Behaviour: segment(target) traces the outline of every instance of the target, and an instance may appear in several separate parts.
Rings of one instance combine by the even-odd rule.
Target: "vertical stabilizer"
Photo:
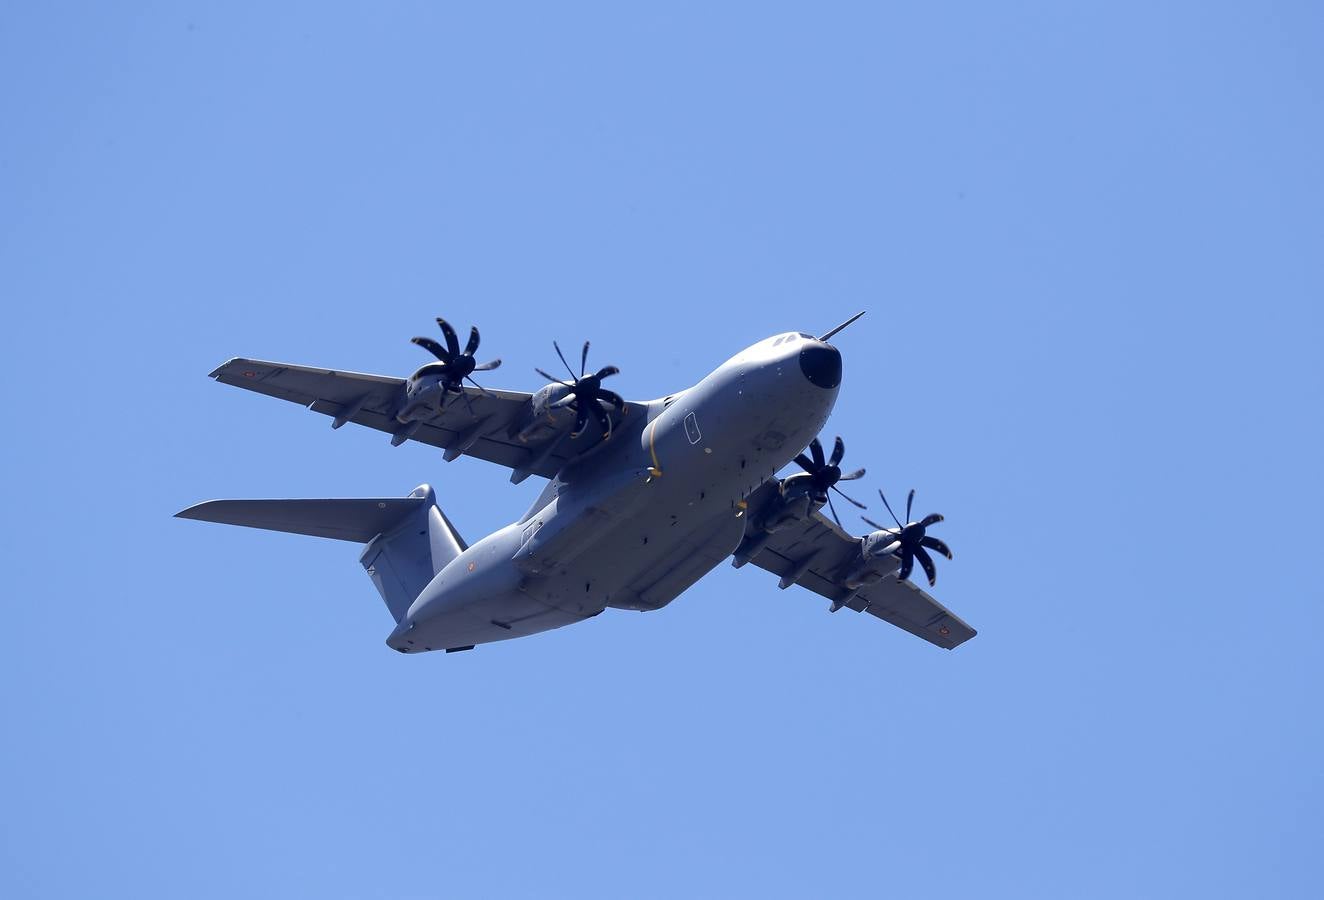
[[[359,561],[375,584],[396,623],[403,618],[412,603],[437,573],[467,548],[466,544],[437,505],[434,490],[428,485],[421,485],[409,494],[424,501],[396,526],[375,536],[363,551]]]

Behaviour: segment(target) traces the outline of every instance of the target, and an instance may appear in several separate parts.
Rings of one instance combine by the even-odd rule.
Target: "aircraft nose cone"
[[[836,388],[840,383],[842,371],[842,364],[839,351],[831,345],[816,341],[807,344],[800,352],[799,363],[803,373],[811,383],[821,388],[828,389]]]

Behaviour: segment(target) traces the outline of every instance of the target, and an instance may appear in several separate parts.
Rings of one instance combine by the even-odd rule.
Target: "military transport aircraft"
[[[851,501],[836,484],[864,476],[864,469],[842,475],[843,442],[838,436],[828,457],[816,436],[834,407],[842,375],[841,353],[827,341],[864,313],[818,337],[799,332],[776,334],[736,354],[691,388],[648,402],[627,401],[602,385],[618,368],[588,369],[589,342],[583,345],[578,373],[553,342],[569,376],[565,380],[536,369],[549,382],[533,394],[481,388],[472,375],[498,368],[500,360],[478,364],[479,331],[474,327],[463,350],[452,325],[437,319],[445,344],[422,336],[412,341],[437,358],[406,379],[235,358],[210,373],[217,381],[297,403],[331,417],[333,429],[352,422],[389,433],[395,447],[411,439],[442,448],[447,462],[465,454],[508,467],[515,484],[534,474],[550,480],[530,509],[515,522],[468,546],[439,507],[432,487],[423,484],[404,498],[220,500],[201,503],[176,514],[185,518],[365,543],[360,560],[397,624],[385,643],[403,653],[462,650],[577,623],[610,609],[660,610],[729,556],[738,568],[749,562],[778,576],[780,588],[798,584],[831,600],[831,608],[867,612],[948,650],[975,636],[976,631],[908,580],[917,561],[932,586],[937,576],[928,549],[951,559],[947,545],[925,532],[941,515],[910,521],[914,490],[909,493],[904,524],[879,493],[897,527],[867,521],[874,531],[858,538],[842,529],[829,491]],[[776,472],[794,461],[803,471],[779,479]]]

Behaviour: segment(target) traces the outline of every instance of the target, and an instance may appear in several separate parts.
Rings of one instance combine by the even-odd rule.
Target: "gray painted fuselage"
[[[545,631],[589,618],[609,607],[648,611],[664,606],[733,552],[744,536],[743,500],[796,456],[824,426],[837,398],[841,357],[832,346],[799,334],[771,337],[742,351],[688,390],[646,405],[644,415],[622,422],[615,436],[560,473],[523,518],[473,544],[444,567],[419,595],[386,643],[403,652],[461,648]]]

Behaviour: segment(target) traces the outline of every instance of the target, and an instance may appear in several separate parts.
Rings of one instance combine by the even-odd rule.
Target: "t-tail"
[[[200,503],[177,513],[177,517],[348,541],[367,545],[359,558],[397,624],[405,616],[411,604],[440,570],[465,550],[467,545],[437,505],[434,490],[425,483],[403,498],[217,500]]]

